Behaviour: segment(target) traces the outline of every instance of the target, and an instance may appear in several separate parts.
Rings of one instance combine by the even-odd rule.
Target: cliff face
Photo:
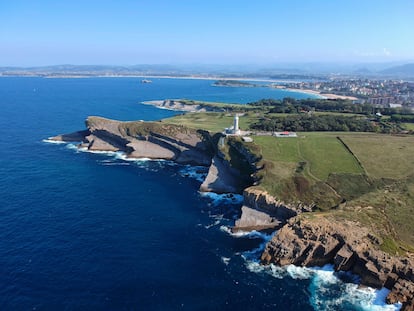
[[[70,141],[81,141],[80,147],[90,150],[109,151],[123,151],[128,157],[135,158],[144,158],[174,160],[178,163],[199,165],[206,166],[210,165],[211,159],[208,143],[204,140],[203,136],[196,132],[183,127],[163,124],[156,122],[123,122],[97,117],[89,117],[86,121],[87,130],[52,137],[53,140]]]
[[[213,137],[206,131],[196,131],[185,127],[157,122],[123,122],[97,117],[88,117],[86,121],[86,130],[73,133],[60,135],[50,138],[51,140],[71,142],[80,142],[79,147],[94,151],[120,151],[125,153],[128,158],[143,158],[171,160],[181,164],[190,164],[210,167],[207,177],[201,186],[199,191],[221,193],[238,192],[242,191],[239,171],[231,166],[223,157],[217,154],[217,137]]]
[[[301,203],[295,204],[288,204],[273,197],[266,192],[253,187],[249,187],[243,191],[244,201],[241,217],[236,222],[233,231],[248,230],[259,230],[271,228],[276,228],[286,223],[287,220],[304,212],[308,212],[312,211],[312,206],[307,206]]]
[[[314,216],[309,218],[301,217],[292,218],[285,226],[283,226],[267,245],[261,257],[262,263],[267,264],[285,265],[292,264],[300,266],[321,266],[329,263],[334,264],[335,270],[350,271],[361,277],[361,284],[376,288],[386,287],[391,290],[387,298],[388,303],[403,302],[403,310],[414,310],[414,260],[405,258],[392,257],[376,248],[377,239],[369,233],[369,230],[354,222],[346,221],[341,222],[323,217]]]
[[[214,156],[211,164],[206,178],[200,187],[200,191],[205,192],[228,193],[236,193],[240,192],[239,184],[239,180],[238,180],[240,176],[239,172],[230,166],[229,163],[218,156]]]

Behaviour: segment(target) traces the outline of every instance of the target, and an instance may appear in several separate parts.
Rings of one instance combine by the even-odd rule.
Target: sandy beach
[[[331,99],[343,99],[354,100],[358,100],[358,98],[351,96],[335,95],[337,94],[323,93],[323,95],[320,91],[312,90],[299,89],[291,88],[286,88],[284,89],[289,91],[296,92],[297,92],[315,95],[322,97],[320,98]]]

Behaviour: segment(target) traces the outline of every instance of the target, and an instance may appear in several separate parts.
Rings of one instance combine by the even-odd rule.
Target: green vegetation
[[[196,130],[194,128],[190,128],[183,125],[176,125],[172,126],[172,125],[159,122],[127,122],[119,124],[119,130],[127,135],[135,137],[138,136],[146,136],[152,133],[156,133],[164,135],[165,134],[169,135],[174,136],[181,133],[196,133]]]
[[[213,83],[214,87],[215,86],[236,87],[259,87],[260,85],[240,80],[218,80]],[[265,86],[264,84],[263,86]]]
[[[202,108],[206,108],[206,110],[213,110],[217,112],[244,112],[257,110],[258,108],[253,106],[249,106],[244,104],[237,104],[235,103],[231,104],[227,103],[211,102],[196,101],[187,99],[179,99],[173,101],[178,102],[186,105],[190,105],[199,106]]]
[[[190,113],[181,115],[166,119],[165,121],[172,124],[183,125],[190,127],[197,128],[201,128],[209,131],[216,132],[222,132],[226,128],[231,127],[233,124],[234,114],[227,113],[223,112],[218,113],[216,112],[200,112],[198,113]],[[255,120],[257,120],[257,117],[255,113],[245,113],[240,119],[240,128],[244,130],[248,130],[251,123]]]
[[[362,163],[369,177],[373,179],[386,178],[398,179],[405,178],[414,172],[414,143],[414,136],[400,136],[380,135],[353,133],[342,137],[343,140]]]
[[[305,114],[296,114],[298,115],[278,116],[272,116],[265,118],[263,118],[252,124],[251,124],[250,128],[254,130],[269,131],[281,131],[285,130],[290,131],[341,131],[364,132],[384,131],[389,129],[390,127],[381,126],[381,123],[375,123],[363,117],[347,116],[328,114],[317,115]]]
[[[344,146],[338,139],[336,136],[329,135],[329,136],[318,133],[305,133],[299,141],[299,147],[298,151],[309,164],[311,174],[320,180],[326,180],[331,173],[363,174],[363,170],[353,155],[349,153]]]
[[[404,108],[395,108],[377,107],[371,104],[354,104],[352,101],[339,99],[335,100],[323,99],[307,99],[295,100],[297,99],[287,97],[282,100],[268,99],[263,99],[256,102],[249,103],[248,105],[252,106],[265,107],[269,108],[271,112],[288,113],[293,113],[313,111],[326,112],[330,112],[351,113],[369,116],[379,112],[383,115],[395,115],[399,114],[404,116],[413,115],[411,111]]]

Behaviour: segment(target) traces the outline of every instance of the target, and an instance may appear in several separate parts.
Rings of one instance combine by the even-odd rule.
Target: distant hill
[[[365,67],[360,68],[356,69],[353,73],[359,75],[371,75],[373,73],[372,70],[369,69]]]
[[[381,74],[394,75],[401,75],[414,77],[414,63],[411,63],[407,64],[391,67],[384,70],[380,71]]]

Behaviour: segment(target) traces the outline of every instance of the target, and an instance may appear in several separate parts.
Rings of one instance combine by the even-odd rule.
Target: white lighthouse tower
[[[234,118],[233,130],[233,134],[238,135],[240,135],[239,122],[239,116],[236,114]]]

